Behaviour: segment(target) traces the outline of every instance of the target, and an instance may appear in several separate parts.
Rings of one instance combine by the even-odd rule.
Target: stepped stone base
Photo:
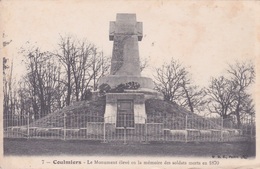
[[[143,88],[138,88],[140,89],[130,90],[126,90],[125,88],[124,92],[127,93],[140,93],[144,94],[144,98],[145,100],[150,99],[158,99],[163,100],[164,97],[163,94],[155,90],[151,89]]]
[[[146,77],[136,76],[128,76],[112,75],[108,75],[110,76],[103,77],[100,79],[99,84],[100,85],[105,83],[111,85],[109,86],[113,88],[120,84],[124,84],[128,82],[137,82],[139,83],[141,88],[145,88],[152,89],[154,88],[154,84],[152,80],[152,79]]]
[[[129,93],[144,94],[144,98],[145,100],[153,98],[154,99],[159,99],[163,100],[163,96],[162,93],[160,93],[154,90],[154,84],[152,80],[152,79],[146,77],[134,76],[122,76],[114,75],[110,75],[108,76],[100,78],[99,85],[103,84],[107,84],[112,88],[114,88],[120,84],[124,84],[130,82],[136,82],[140,84],[140,88],[131,90],[130,89],[126,90],[125,89],[125,93]]]

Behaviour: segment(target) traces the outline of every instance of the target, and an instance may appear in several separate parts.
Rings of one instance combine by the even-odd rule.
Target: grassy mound
[[[66,119],[66,123],[65,121],[67,127],[84,127],[86,122],[90,122],[91,121],[95,122],[99,122],[103,121],[103,118],[105,110],[105,106],[106,102],[105,103],[105,98],[98,98],[97,100],[87,101],[81,101],[73,103],[73,104],[48,115],[42,118],[37,120],[29,125],[32,127],[39,127],[48,128],[59,127],[63,127],[64,123],[64,119]]]
[[[105,98],[98,98],[97,100],[76,102],[71,105],[64,108],[48,115],[30,124],[31,127],[54,128],[57,127],[63,127],[65,123],[65,126],[71,128],[86,127],[87,122],[104,122],[105,103],[106,105]],[[174,103],[170,103],[162,100],[154,99],[148,99],[145,103],[145,107],[147,115],[147,123],[163,123],[166,128],[173,129],[183,129],[187,128],[196,129],[205,128],[206,125],[208,129],[209,128],[219,128],[219,125],[209,120],[190,112],[178,105]],[[191,118],[185,119],[187,116]]]
[[[174,129],[186,129],[184,128],[193,129],[219,129],[221,128],[220,124],[216,123],[215,122],[200,116],[189,111],[175,103],[165,101],[156,99],[147,99],[145,105],[147,116],[147,122],[150,123],[164,123],[165,128]]]
[[[189,115],[194,114],[190,112],[178,105],[177,104],[165,101],[156,99],[148,99],[147,101],[146,99],[145,106],[146,112],[148,116],[153,116],[170,117],[186,117],[184,116]]]

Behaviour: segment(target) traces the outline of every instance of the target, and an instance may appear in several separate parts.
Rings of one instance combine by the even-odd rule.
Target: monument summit
[[[115,22],[110,22],[109,40],[114,41],[113,49],[113,53],[111,69],[111,74],[113,75],[140,76],[140,69],[139,56],[138,41],[142,41],[142,23],[140,22],[136,22],[136,18],[135,14],[118,14],[117,17],[117,21]]]
[[[116,88],[119,84],[133,83],[138,84],[139,88],[134,90],[127,89],[120,93],[106,93],[106,104],[105,117],[115,117],[112,121],[116,123],[116,124],[120,123],[120,117],[127,115],[128,121],[132,121],[132,123],[144,123],[146,118],[145,105],[145,100],[151,98],[156,98],[162,99],[163,95],[154,90],[154,84],[151,78],[143,77],[141,76],[140,63],[138,41],[141,41],[143,36],[142,22],[136,22],[136,14],[127,14],[119,13],[116,17],[116,21],[110,21],[109,40],[113,42],[113,49],[112,54],[110,75],[101,78],[99,82],[99,86],[103,84],[108,84],[112,88]],[[145,117],[140,119],[142,120],[135,119],[136,116]]]
[[[100,80],[100,84],[104,83],[108,84],[112,87],[115,87],[120,84],[128,82],[135,82],[139,83],[141,88],[153,89],[154,87],[153,81],[149,78],[141,77],[139,52],[138,41],[141,41],[143,36],[142,29],[142,22],[136,22],[136,14],[117,14],[116,21],[111,21],[110,24],[109,36],[109,40],[113,41],[113,49],[112,54],[110,76],[104,77]]]

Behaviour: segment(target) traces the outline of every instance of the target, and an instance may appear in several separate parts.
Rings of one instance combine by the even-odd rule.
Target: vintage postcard
[[[75,0],[52,0],[0,0],[1,50],[1,128],[1,142],[0,169],[40,169],[63,168],[149,168],[155,169],[176,168],[260,168],[258,137],[259,133],[259,112],[260,88],[259,82],[260,46],[260,1],[211,1],[135,0],[131,1],[115,0],[111,1]]]

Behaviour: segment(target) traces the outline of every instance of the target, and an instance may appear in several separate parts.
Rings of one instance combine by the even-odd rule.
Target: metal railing
[[[185,115],[181,117],[173,117],[149,115],[146,117],[136,116],[130,118],[125,114],[121,119],[117,119],[115,116],[105,117],[101,116],[89,115],[83,112],[74,112],[72,111],[66,114],[62,113],[54,115],[51,114],[35,121],[31,116],[25,115],[20,115],[4,116],[4,138],[25,138],[29,139],[34,138],[72,140],[97,140],[105,143],[118,141],[126,144],[128,142],[139,142],[146,143],[154,141],[164,142],[179,141],[184,142],[197,141],[206,142],[215,141],[219,142],[224,141],[233,141],[250,140],[255,139],[255,126],[254,119],[249,117],[242,120],[241,122],[241,126],[237,126],[235,119],[231,118],[224,119],[222,118],[209,118],[192,115]]]

